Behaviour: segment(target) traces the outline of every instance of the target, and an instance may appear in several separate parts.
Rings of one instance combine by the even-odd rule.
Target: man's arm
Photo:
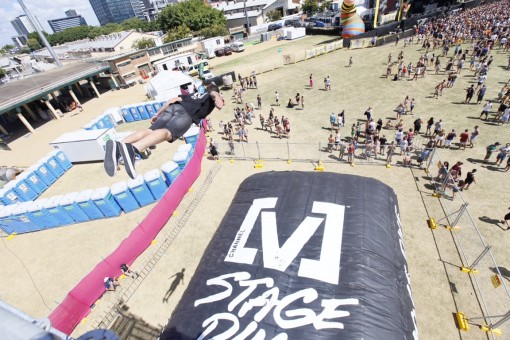
[[[220,94],[215,91],[212,91],[209,93],[213,100],[215,104],[216,108],[220,109],[222,108],[224,104],[224,100],[221,94]]]

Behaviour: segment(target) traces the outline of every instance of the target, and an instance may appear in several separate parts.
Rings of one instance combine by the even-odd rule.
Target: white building
[[[195,64],[197,61],[194,51],[190,53],[186,53],[173,56],[153,62],[152,64],[154,69],[156,69],[158,72],[163,71],[168,71],[177,70],[183,67],[188,67]]]
[[[85,39],[67,43],[53,47],[54,51],[61,60],[70,59],[77,59],[103,57],[107,57],[126,52],[135,51],[132,45],[136,41],[142,38],[149,38],[157,41],[158,36],[134,31],[122,31],[124,32],[113,33],[108,35],[100,36],[94,39]],[[32,52],[33,57],[40,59],[50,58],[50,52],[45,48]]]
[[[226,18],[228,28],[232,28],[245,25],[247,20],[245,16],[248,16],[250,26],[256,26],[264,23],[268,21],[267,16],[266,18],[267,13],[273,10],[280,10],[283,16],[285,16],[296,13],[301,5],[300,6],[301,0],[247,0],[246,2],[242,1],[227,1],[219,3],[215,8],[223,11]]]
[[[36,32],[36,27],[34,27],[26,15],[20,15],[10,22],[18,34],[19,35],[28,35],[29,33]],[[35,21],[34,25],[35,24],[39,30],[43,31],[43,29],[40,23],[39,22],[37,17],[34,17]]]

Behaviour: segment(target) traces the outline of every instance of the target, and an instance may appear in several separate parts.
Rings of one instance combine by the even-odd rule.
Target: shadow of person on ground
[[[501,220],[488,217],[489,216],[482,216],[478,218],[480,219],[479,220],[485,223],[497,225],[500,229],[504,230],[508,230],[503,226],[502,225]]]
[[[482,159],[467,158],[466,160],[469,162],[474,164],[479,163],[484,164],[484,160]]]
[[[168,303],[169,299],[176,289],[181,282],[182,281],[183,286],[184,284],[184,276],[185,268],[183,268],[182,271],[175,274],[168,278],[170,279],[174,276],[174,279],[164,297],[162,301],[164,303]]]
[[[506,280],[510,281],[510,270],[509,270],[504,267],[499,266],[497,267],[491,267],[489,268],[492,272],[496,274],[501,274]],[[499,269],[499,273],[498,272]]]

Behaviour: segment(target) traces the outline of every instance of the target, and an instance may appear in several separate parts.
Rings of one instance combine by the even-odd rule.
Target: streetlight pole
[[[250,29],[249,18],[248,16],[246,4],[247,0],[244,0],[244,9],[246,21],[247,32],[249,36],[250,33]]]
[[[62,65],[61,61],[60,60],[54,51],[44,35],[41,31],[35,20],[30,13],[25,5],[22,0],[18,0],[19,3],[22,8],[27,16],[32,25],[36,30],[38,34],[54,60],[57,66],[61,67]]]

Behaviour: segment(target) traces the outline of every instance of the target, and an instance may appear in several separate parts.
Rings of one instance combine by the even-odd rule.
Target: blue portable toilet
[[[183,152],[187,153],[188,157],[188,161],[190,160],[193,155],[193,146],[190,144],[183,144],[178,147],[177,152]]]
[[[142,120],[149,119],[150,117],[145,106],[146,105],[142,103],[138,105],[137,104],[136,108]]]
[[[52,156],[62,168],[66,171],[72,167],[73,166],[72,164],[63,152],[64,151],[58,150],[54,150],[49,153],[49,156]]]
[[[60,221],[57,220],[55,216],[51,215],[44,206],[48,200],[47,198],[43,198],[33,202],[28,208],[27,212],[35,221],[39,225],[41,225],[45,228],[51,228],[56,227],[61,225]]]
[[[53,156],[46,156],[46,157],[42,159],[44,160],[47,167],[57,179],[63,175],[65,171],[64,170],[58,163]]]
[[[154,109],[154,112],[157,113],[162,106],[162,104],[158,102],[153,102],[152,105]]]
[[[181,151],[182,152],[177,152],[174,154],[173,161],[178,164],[179,167],[181,171],[184,169],[188,161],[188,157],[189,157],[188,153]]]
[[[36,166],[32,166],[26,170],[29,174],[27,176],[28,181],[34,186],[38,188],[40,193],[42,193],[49,187],[40,177],[37,171],[37,167]]]
[[[149,116],[149,118],[152,118],[156,113],[156,112],[152,103],[146,103],[145,106],[145,108]]]
[[[14,181],[16,181],[13,188],[14,190],[23,201],[31,201],[35,200],[38,196],[38,193],[25,181],[24,176],[18,176],[18,178]]]
[[[10,234],[14,232],[15,222],[12,217],[12,210],[17,206],[14,204],[12,205],[4,206],[0,207],[0,229],[4,231],[5,233]]]
[[[126,181],[122,181],[112,185],[111,192],[113,196],[124,212],[129,212],[138,209],[140,206],[133,194],[129,189]]]
[[[170,186],[175,180],[179,175],[181,172],[180,168],[179,168],[178,164],[173,161],[169,161],[161,166],[162,173],[165,178],[167,185]]]
[[[143,176],[139,175],[134,179],[127,180],[128,187],[131,192],[140,206],[144,206],[153,203],[155,199],[147,185],[144,180]]]
[[[33,166],[36,168],[36,173],[38,176],[48,187],[52,185],[57,179],[57,178],[49,169],[44,160],[41,160]]]
[[[102,117],[97,117],[98,118],[94,119],[94,122],[98,129],[105,129],[106,127],[104,121],[103,122]]]
[[[115,124],[110,114],[104,113],[100,116],[100,118],[104,125],[107,129],[116,127],[115,126]]]
[[[184,134],[183,136],[187,144],[191,144],[194,148],[199,137],[200,129],[198,126],[194,125],[192,125]]]
[[[91,220],[103,218],[105,217],[101,211],[95,204],[92,200],[91,197],[94,191],[93,189],[88,189],[83,191],[79,192],[75,199],[75,201],[78,205],[87,215]]]
[[[13,182],[9,182],[9,183],[5,185],[1,190],[0,188],[0,199],[5,206],[10,205],[18,203],[24,201],[14,190],[12,185],[8,185]]]
[[[134,120],[137,121],[142,120],[142,118],[136,106],[130,106],[129,109],[130,112],[133,117]]]
[[[130,108],[126,106],[121,108],[122,115],[124,120],[129,123],[129,122],[133,122],[135,120],[129,109]]]
[[[92,194],[91,197],[92,202],[99,208],[105,217],[114,217],[118,216],[123,212],[120,206],[114,198],[109,187],[104,187],[96,189]]]
[[[42,192],[40,187],[35,185],[34,182],[40,182],[37,177],[37,176],[32,173],[30,173],[26,171],[17,176],[16,179],[18,181],[24,181],[24,183],[28,185],[36,194],[36,199]],[[28,178],[31,177],[31,180]]]
[[[12,213],[12,219],[15,221],[14,230],[17,234],[23,233],[37,231],[45,228],[41,225],[38,225],[33,218],[28,214],[28,207],[34,202],[24,202],[19,204],[18,204],[13,208]]]
[[[74,224],[74,220],[59,204],[63,197],[63,195],[59,195],[48,198],[43,206],[49,214],[59,222],[59,226],[65,225]]]
[[[148,187],[151,192],[153,197],[157,200],[161,199],[165,193],[168,187],[161,173],[158,169],[153,169],[153,170],[146,172],[143,177]]]
[[[59,202],[59,205],[72,217],[75,222],[84,222],[91,221],[87,214],[83,211],[75,201],[78,192],[73,192],[65,195],[63,197]]]

